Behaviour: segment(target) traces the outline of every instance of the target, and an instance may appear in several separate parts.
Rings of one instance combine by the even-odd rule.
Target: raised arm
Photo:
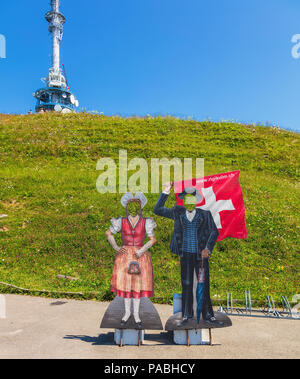
[[[164,186],[164,190],[160,195],[158,200],[154,208],[154,213],[159,216],[165,217],[174,220],[174,208],[169,208],[165,207],[165,203],[167,200],[169,196],[171,190],[173,186],[173,183],[166,183]]]

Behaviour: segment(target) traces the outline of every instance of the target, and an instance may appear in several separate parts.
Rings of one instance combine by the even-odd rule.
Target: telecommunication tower
[[[55,111],[65,113],[75,111],[79,105],[78,101],[72,93],[71,93],[65,77],[65,68],[64,70],[64,74],[60,66],[60,45],[63,35],[63,26],[66,20],[64,15],[59,11],[60,1],[58,0],[51,0],[51,4],[52,10],[46,13],[45,17],[49,25],[49,31],[52,35],[52,65],[49,70],[48,76],[42,79],[46,86],[37,90],[33,95],[37,99],[36,108],[35,107],[36,112],[47,111]]]

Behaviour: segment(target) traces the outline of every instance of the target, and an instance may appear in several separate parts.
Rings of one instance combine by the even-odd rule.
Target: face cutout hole
[[[196,203],[196,197],[192,195],[186,195],[183,200],[185,208],[189,211],[191,211],[195,209]]]
[[[127,211],[130,216],[134,217],[140,214],[141,212],[141,205],[140,201],[129,201],[127,205]]]

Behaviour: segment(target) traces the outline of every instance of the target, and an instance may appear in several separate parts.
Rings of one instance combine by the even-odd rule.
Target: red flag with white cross
[[[183,200],[179,199],[178,196],[186,187],[195,187],[201,194],[203,199],[202,202],[197,204],[196,207],[205,210],[209,210],[212,215],[219,232],[218,242],[229,237],[240,239],[247,238],[248,235],[245,223],[245,209],[242,191],[239,181],[240,170],[232,172],[220,174],[194,179],[177,182],[174,183],[174,189],[178,205],[183,205]]]

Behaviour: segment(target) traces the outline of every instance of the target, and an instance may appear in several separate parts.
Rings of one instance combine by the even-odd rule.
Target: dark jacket
[[[171,251],[179,256],[183,256],[183,252],[182,248],[183,242],[183,218],[186,211],[185,207],[176,205],[172,208],[168,208],[164,206],[169,195],[161,193],[154,209],[154,213],[159,216],[165,217],[174,220],[174,228],[170,246]],[[199,208],[196,208],[196,212],[198,212],[200,216],[197,221],[197,236],[198,246],[197,259],[201,260],[201,251],[205,249],[205,248],[212,252],[215,244],[219,235],[219,233],[210,211],[203,210]]]

